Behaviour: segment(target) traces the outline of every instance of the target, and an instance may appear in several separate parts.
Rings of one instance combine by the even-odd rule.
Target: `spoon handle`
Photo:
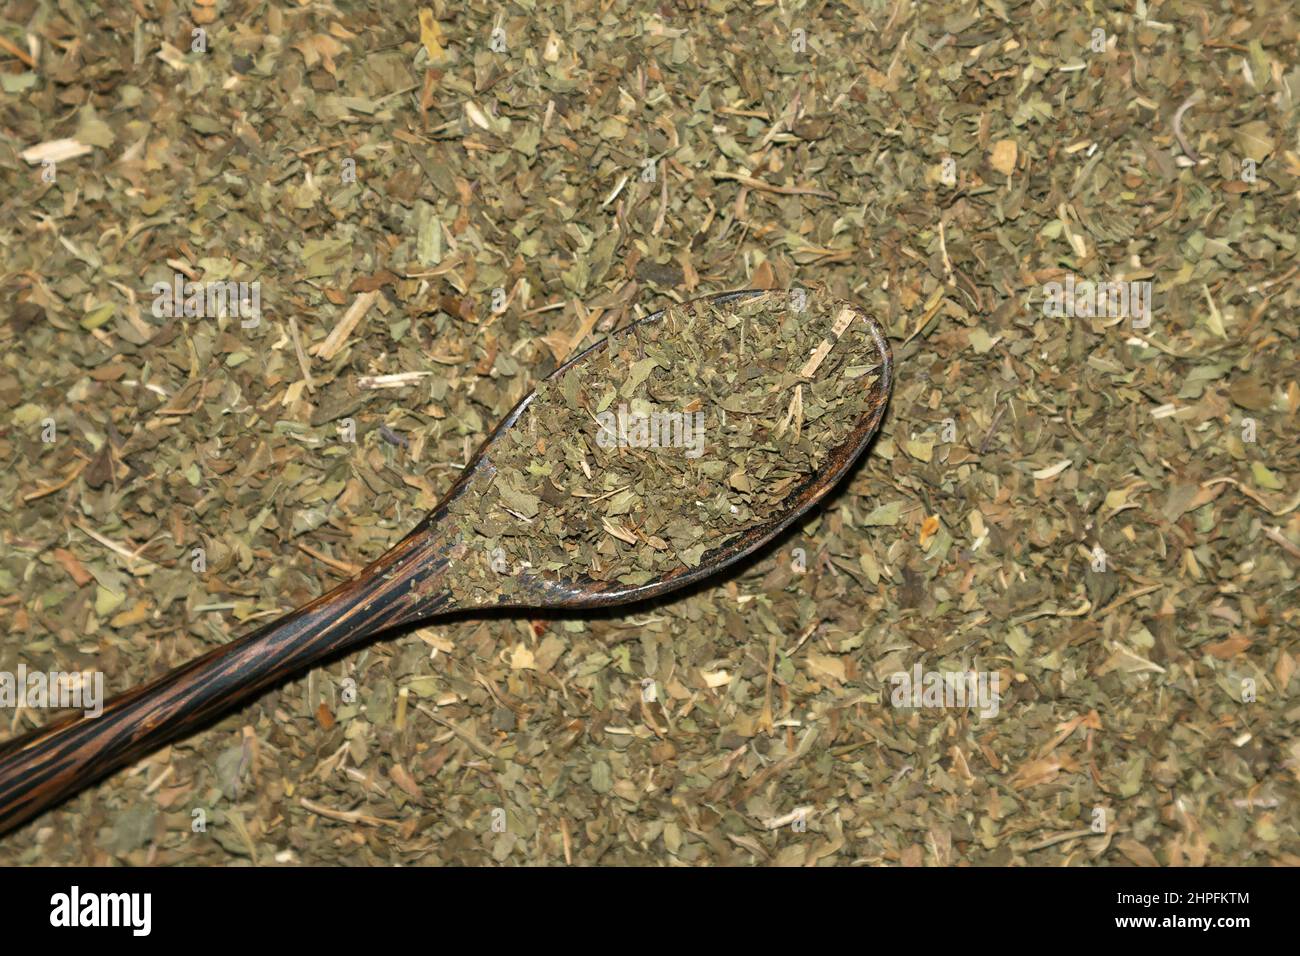
[[[75,713],[0,745],[0,834],[10,830],[121,767],[196,729],[279,681],[302,671],[331,654],[357,645],[381,630],[453,608],[446,578],[451,566],[448,525],[428,520],[357,576],[309,603],[252,632],[106,702],[98,716]]]

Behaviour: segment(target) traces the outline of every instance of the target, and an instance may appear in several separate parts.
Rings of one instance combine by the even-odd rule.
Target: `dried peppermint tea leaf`
[[[693,299],[705,289],[823,285],[877,317],[900,347],[902,375],[873,451],[833,506],[720,587],[691,589],[645,613],[448,619],[341,662],[364,692],[344,705],[338,668],[324,666],[0,841],[3,865],[220,865],[270,851],[288,865],[771,865],[1226,865],[1299,864],[1300,741],[1296,729],[1300,445],[1296,443],[1300,239],[1293,120],[1300,95],[1294,4],[1107,4],[1093,18],[1054,4],[818,4],[674,3],[667,18],[623,0],[540,10],[442,2],[317,4],[182,5],[192,23],[140,14],[147,4],[10,3],[4,59],[5,308],[0,313],[0,672],[99,669],[111,695],[231,637],[319,594],[378,556],[436,504],[459,464],[533,386],[528,371],[567,360],[656,294]],[[893,705],[890,676],[989,669],[1003,677],[998,717]],[[152,286],[182,280],[262,282],[263,320],[155,314]],[[635,539],[638,489],[611,484],[589,517]],[[564,407],[619,408],[621,382],[562,376]],[[247,725],[254,749],[236,797],[223,795],[217,760]],[[1097,314],[1105,282],[1152,286],[1140,318]],[[692,513],[678,509],[657,534],[688,564],[703,557]],[[492,522],[502,589],[528,585],[501,539],[521,522],[505,511]],[[370,719],[382,684],[409,694],[405,730]],[[569,499],[564,477],[512,486],[538,499],[536,522]],[[52,717],[34,708],[0,707],[6,740]],[[760,478],[727,461],[713,482],[739,500]],[[424,751],[430,719],[417,703],[459,731]],[[340,322],[368,292],[379,294],[345,337]],[[766,827],[807,806],[807,827]],[[192,831],[194,807],[209,807],[207,834]],[[527,719],[501,730],[502,700]],[[656,702],[639,707],[641,678],[654,680]],[[120,818],[155,805],[150,828]],[[486,826],[500,798],[509,832]],[[194,25],[207,30],[206,52],[190,49]]]
[[[869,409],[880,372],[878,347],[864,318],[825,293],[765,292],[739,301],[705,301],[670,308],[657,321],[641,323],[611,337],[606,347],[556,373],[537,389],[535,398],[491,453],[491,463],[449,507],[449,520],[458,521],[469,547],[470,598],[482,601],[513,590],[512,577],[521,571],[562,580],[641,585],[681,568],[696,568],[707,553],[770,521],[786,499],[810,481]]]

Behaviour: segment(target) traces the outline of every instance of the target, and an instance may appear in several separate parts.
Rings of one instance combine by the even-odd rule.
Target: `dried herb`
[[[742,574],[629,614],[442,622],[318,669],[0,841],[4,864],[346,863],[1300,865],[1299,565],[1300,557],[1300,165],[1296,145],[1300,53],[1293,0],[1224,4],[895,3],[595,2],[488,4],[476,0],[57,4],[11,0],[0,15],[0,409],[0,671],[96,670],[115,694],[323,592],[397,541],[446,491],[491,426],[573,354],[648,311],[722,289],[820,287],[877,317],[892,338],[899,376],[879,441],[837,497]],[[923,670],[1001,675],[999,714],[892,706],[892,675]],[[151,288],[185,281],[262,281],[262,320],[153,316]],[[1099,282],[1150,283],[1149,318],[1097,313]],[[22,733],[49,715],[4,708],[3,733]]]
[[[740,300],[670,307],[658,320],[639,323],[545,381],[490,460],[496,472],[455,499],[449,513],[462,521],[479,561],[479,589],[510,591],[512,576],[522,568],[547,577],[642,584],[676,566],[697,567],[703,555],[772,517],[790,493],[808,481],[861,417],[879,373],[877,349],[863,318],[825,292],[765,293]]]

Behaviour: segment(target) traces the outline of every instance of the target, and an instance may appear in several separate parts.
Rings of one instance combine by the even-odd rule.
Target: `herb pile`
[[[863,414],[879,370],[879,356],[864,318],[824,293],[767,292],[746,299],[670,307],[658,321],[641,323],[613,336],[602,349],[540,384],[533,401],[490,453],[492,466],[449,507],[478,556],[470,562],[475,591],[509,593],[518,570],[571,581],[583,577],[635,587],[676,568],[698,566],[704,554],[779,513],[782,502],[812,476]]]

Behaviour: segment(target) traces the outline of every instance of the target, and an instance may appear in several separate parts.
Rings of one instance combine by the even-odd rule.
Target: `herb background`
[[[0,669],[102,670],[111,696],[317,595],[396,542],[430,508],[495,421],[568,354],[624,322],[673,301],[741,287],[823,287],[874,312],[892,333],[898,380],[881,438],[830,505],[732,577],[625,613],[437,621],[319,668],[200,733],[141,761],[0,841],[2,864],[431,864],[1133,865],[1300,864],[1296,670],[1300,471],[1296,448],[1299,23],[1293,3],[795,2],[562,3],[13,2],[0,5],[0,625]],[[151,285],[180,271],[199,281],[261,281],[263,320],[153,317]],[[1067,277],[1153,282],[1153,323],[1043,315],[1043,286]],[[923,669],[998,671],[1000,713],[892,707],[890,673]],[[23,152],[64,137],[86,147],[47,180]],[[0,734],[23,733],[51,715],[5,710]],[[422,373],[400,388],[367,388],[367,376]],[[206,549],[206,573],[191,571],[192,548]]]

